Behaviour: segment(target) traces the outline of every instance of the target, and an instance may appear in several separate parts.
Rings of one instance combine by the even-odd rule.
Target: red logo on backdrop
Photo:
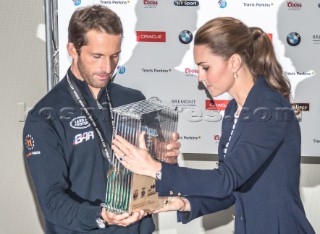
[[[229,100],[206,100],[206,110],[225,110],[229,102]]]
[[[272,40],[272,38],[273,34],[269,33],[267,33],[267,34],[269,38],[271,42]]]
[[[140,42],[166,42],[166,32],[147,31],[137,31],[136,33],[137,37],[137,41]]]

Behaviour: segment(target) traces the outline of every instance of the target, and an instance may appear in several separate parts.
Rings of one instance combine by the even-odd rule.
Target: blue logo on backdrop
[[[296,32],[292,32],[288,34],[287,37],[287,43],[291,46],[296,46],[300,44],[301,40],[301,36]]]
[[[227,2],[224,0],[219,0],[218,5],[219,3],[220,8],[225,8],[227,6]]]
[[[124,74],[126,70],[127,69],[123,66],[118,66],[117,69],[119,74]]]
[[[190,31],[186,30],[182,30],[184,31],[180,32],[179,37],[180,42],[184,44],[189,44],[193,39],[193,35]]]
[[[73,0],[75,6],[79,6],[81,4],[81,0]]]

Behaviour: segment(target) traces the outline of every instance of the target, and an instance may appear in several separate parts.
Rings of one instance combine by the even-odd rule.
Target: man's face
[[[78,79],[83,80],[88,84],[91,91],[94,95],[96,97],[100,90],[102,88],[106,86],[111,78],[119,60],[119,56],[121,51],[121,35],[112,35],[94,30],[92,30],[87,33],[87,45],[83,46],[79,55],[75,52],[75,48],[71,44],[71,53],[69,49],[70,54],[73,58],[73,63],[71,67],[72,71]]]

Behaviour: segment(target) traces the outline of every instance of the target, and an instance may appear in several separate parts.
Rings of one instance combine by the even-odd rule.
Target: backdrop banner
[[[320,20],[320,1],[239,0],[235,1],[227,0],[176,1],[160,0],[120,0],[116,1],[106,0],[58,0],[59,28],[59,69],[60,79],[64,76],[70,64],[70,58],[66,50],[67,38],[67,30],[69,19],[76,8],[94,4],[102,4],[112,9],[121,17],[124,28],[124,36],[120,61],[116,70],[117,74],[114,82],[140,90],[148,97],[156,96],[179,107],[179,118],[178,131],[181,137],[181,153],[197,153],[216,154],[221,132],[221,121],[226,107],[231,97],[227,94],[211,99],[199,84],[197,80],[197,67],[193,60],[193,38],[197,29],[208,20],[220,16],[230,16],[238,18],[249,26],[258,26],[268,33],[274,45],[279,60],[292,86],[292,98],[293,107],[300,110],[299,116],[302,138],[302,156],[320,156],[320,96],[318,92],[320,85],[320,29],[317,25]]]

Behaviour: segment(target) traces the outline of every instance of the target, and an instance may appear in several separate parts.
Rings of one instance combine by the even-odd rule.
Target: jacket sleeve
[[[199,217],[226,209],[233,205],[235,201],[235,199],[232,194],[231,196],[221,199],[217,198],[203,197],[189,197],[187,198],[190,203],[191,209],[191,211],[186,211],[182,212],[178,211],[177,214],[178,218],[178,222],[183,222],[181,223],[185,224]]]
[[[65,154],[62,141],[50,121],[33,120],[29,117],[25,124],[23,133],[24,149],[24,155],[35,186],[36,192],[41,209],[46,220],[54,224],[59,225],[67,229],[81,232],[93,229],[98,228],[95,219],[101,211],[101,207],[77,200],[70,189],[71,185],[68,176],[68,167],[66,161]]]
[[[284,120],[280,121],[276,118],[272,118],[265,120],[255,119],[245,122],[245,128],[241,131],[241,135],[231,149],[228,148],[228,155],[223,162],[219,164],[219,168],[212,170],[204,170],[178,167],[164,163],[162,163],[162,179],[156,182],[156,188],[160,196],[176,195],[179,193],[183,196],[202,196],[220,198],[228,197],[236,190],[248,180],[262,167],[264,163],[276,153],[277,149],[282,143],[287,130],[295,125],[289,124],[290,120]],[[277,101],[270,100],[260,104],[260,106],[267,106],[271,111],[280,106]],[[291,123],[296,122],[295,120],[291,120]],[[233,137],[236,134],[236,128]],[[241,120],[239,118],[238,125]],[[297,145],[299,143],[297,138]]]

